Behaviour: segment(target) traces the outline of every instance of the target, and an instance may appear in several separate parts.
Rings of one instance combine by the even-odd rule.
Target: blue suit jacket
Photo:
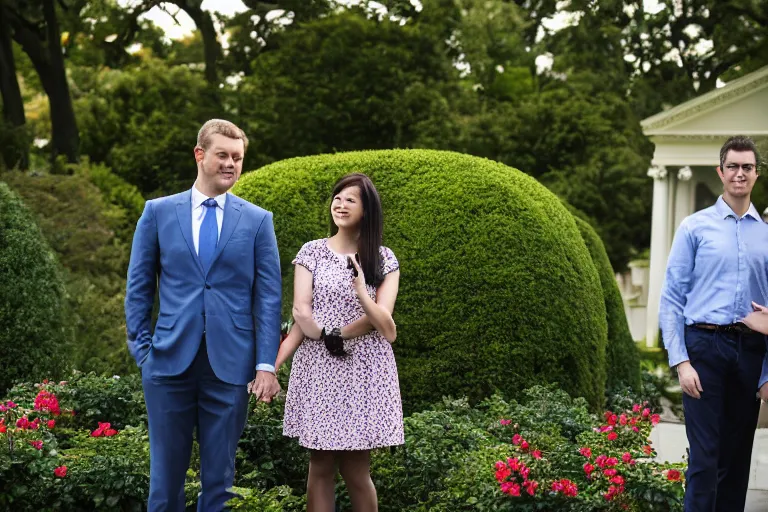
[[[281,280],[279,258],[271,213],[228,192],[220,236],[210,269],[205,273],[195,250],[192,236],[191,195],[190,191],[148,201],[136,228],[130,257],[125,304],[128,348],[145,376],[162,377],[178,375],[190,366],[205,334],[210,364],[217,377],[230,384],[243,385],[253,379],[257,363],[274,365],[279,345],[281,321]],[[160,304],[159,315],[152,335],[150,329],[152,308],[158,286]]]

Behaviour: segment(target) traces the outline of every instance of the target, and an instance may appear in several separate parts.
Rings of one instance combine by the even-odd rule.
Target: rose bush
[[[506,401],[497,394],[472,407],[466,399],[446,399],[427,410],[405,417],[406,446],[373,452],[372,475],[380,497],[380,510],[390,512],[412,511],[515,510],[589,511],[596,510],[681,510],[683,466],[653,463],[654,452],[646,437],[659,418],[642,402],[626,410],[594,416],[583,398],[574,399],[558,388],[536,386],[521,393],[518,401]],[[137,406],[138,383],[116,378],[77,375],[68,382],[29,384],[14,387],[14,394],[0,401],[0,509],[29,510],[142,510],[149,490],[149,443],[145,424],[129,424],[140,415],[120,415],[116,388],[126,392],[128,408]],[[236,484],[243,498],[232,502],[233,510],[303,510],[308,453],[293,440],[281,436],[282,401],[269,405],[253,404],[236,459]],[[198,451],[195,446],[185,488],[187,504],[193,506],[200,488]],[[349,500],[342,481],[337,487],[337,498],[342,510],[349,509]],[[97,408],[114,412],[116,418],[96,415]],[[86,406],[87,414],[73,407],[75,403]]]

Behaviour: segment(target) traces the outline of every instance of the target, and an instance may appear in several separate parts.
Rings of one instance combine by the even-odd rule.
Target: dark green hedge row
[[[47,377],[56,377],[65,365],[63,356],[71,332],[66,327],[64,307],[64,287],[56,258],[43,236],[32,215],[19,198],[4,182],[0,182],[0,393],[11,387],[15,381]]]
[[[606,372],[605,353],[607,330],[600,279],[571,214],[553,194],[529,176],[507,166],[484,159],[448,152],[417,150],[394,150],[344,153],[284,160],[243,176],[234,192],[250,201],[274,212],[284,278],[284,312],[290,312],[293,274],[290,262],[304,242],[328,236],[328,211],[332,186],[339,177],[352,172],[363,172],[372,178],[382,196],[385,218],[385,244],[393,250],[401,263],[401,284],[395,315],[399,336],[395,344],[402,392],[407,409],[418,408],[445,395],[466,396],[476,400],[498,389],[508,395],[540,382],[557,382],[572,395],[585,397],[594,408],[604,401]]]

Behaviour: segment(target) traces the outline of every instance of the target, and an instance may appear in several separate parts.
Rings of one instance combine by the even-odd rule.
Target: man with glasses
[[[668,261],[659,314],[664,343],[668,351],[670,366],[676,367],[682,391],[687,434],[690,452],[684,509],[688,512],[743,511],[747,492],[753,441],[759,412],[760,398],[768,399],[768,368],[765,336],[741,322],[753,309],[752,303],[768,304],[768,227],[750,200],[751,192],[758,177],[758,150],[749,137],[737,136],[728,139],[721,149],[717,172],[723,185],[723,193],[714,205],[684,219],[676,233]]]

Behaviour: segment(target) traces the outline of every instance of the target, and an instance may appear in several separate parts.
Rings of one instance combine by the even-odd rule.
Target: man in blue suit
[[[181,511],[185,509],[184,480],[189,465],[194,429],[200,446],[202,492],[198,499],[198,511],[220,511],[232,496],[228,489],[233,485],[235,451],[246,420],[249,389],[267,403],[280,389],[273,371],[279,344],[281,317],[281,275],[272,214],[228,192],[240,176],[248,140],[242,130],[228,121],[210,120],[201,127],[194,151],[198,175],[192,190],[148,201],[136,227],[129,265],[125,303],[128,347],[141,370],[149,423],[151,472],[148,511]],[[159,288],[159,313],[153,334],[150,329],[155,294]]]

